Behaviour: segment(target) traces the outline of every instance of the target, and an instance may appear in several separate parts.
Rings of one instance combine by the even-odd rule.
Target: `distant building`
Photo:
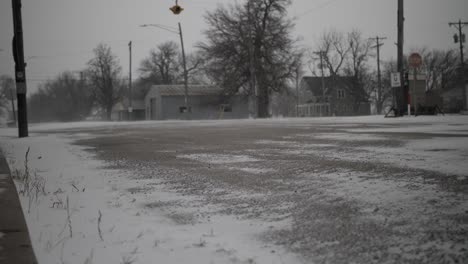
[[[116,121],[126,121],[133,120],[131,121],[142,120],[146,119],[145,107],[144,100],[140,100],[134,99],[132,101],[132,106],[129,111],[130,105],[128,98],[124,98],[124,99],[120,101],[113,107],[111,116],[111,120]]]
[[[302,78],[300,85],[300,88],[302,95],[299,96],[299,116],[343,116],[366,115],[370,115],[370,104],[368,100],[364,100],[365,96],[362,96],[364,92],[362,88],[357,88],[353,85],[354,79],[353,77],[343,77],[339,76],[333,77],[323,77],[324,89],[322,89],[322,77],[311,77],[307,76]]]
[[[205,85],[189,85],[188,90],[188,102],[189,110],[185,109],[185,92],[184,85],[153,85],[146,95],[144,103],[146,110],[146,120],[153,120],[183,119],[188,117],[192,119],[237,119],[249,117],[248,100],[244,98],[240,95],[236,95],[229,98],[223,97],[223,91],[220,87]],[[188,110],[189,114],[185,114]]]

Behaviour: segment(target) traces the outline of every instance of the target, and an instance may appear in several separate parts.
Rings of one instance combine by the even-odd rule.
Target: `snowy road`
[[[41,263],[84,263],[85,259],[94,259],[95,263],[122,263],[126,260],[136,263],[153,263],[157,259],[162,263],[446,263],[468,261],[468,118],[461,116],[388,119],[377,117],[219,121],[113,123],[84,123],[33,127],[33,137],[23,141],[7,136],[12,131],[6,131],[1,144],[12,165],[21,168],[26,148],[31,146],[31,166],[46,176],[49,193],[36,207],[44,209],[28,214],[33,243]],[[50,202],[59,197],[70,197],[74,207],[72,215],[73,229],[82,237],[67,238],[62,244],[58,238],[64,237],[67,214],[50,207]],[[102,211],[104,239],[100,239],[96,231],[98,211]],[[40,215],[50,211],[57,215],[50,224]]]

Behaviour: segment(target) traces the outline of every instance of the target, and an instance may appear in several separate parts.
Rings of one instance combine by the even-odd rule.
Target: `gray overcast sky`
[[[124,74],[128,74],[128,41],[133,40],[133,77],[137,78],[137,69],[141,60],[159,43],[169,40],[179,42],[178,35],[156,28],[140,28],[139,24],[154,23],[176,27],[178,21],[182,23],[187,50],[192,50],[195,43],[203,40],[202,32],[206,27],[203,17],[207,10],[212,10],[220,3],[229,3],[233,0],[178,0],[185,9],[180,16],[172,15],[168,8],[174,4],[174,0],[23,0],[23,24],[25,44],[25,54],[28,64],[27,71],[29,92],[34,92],[39,82],[55,76],[60,72],[66,70],[77,71],[83,69],[86,63],[92,56],[92,49],[100,42],[109,44],[120,60]],[[373,37],[377,35],[388,37],[382,50],[383,60],[396,56],[396,22],[397,0],[293,0],[289,12],[290,17],[297,17],[295,34],[302,38],[301,46],[314,48],[317,38],[324,30],[333,29],[346,32],[354,28],[361,30],[365,36]],[[448,27],[448,22],[461,20],[468,21],[468,0],[405,0],[405,50],[420,46],[443,49],[458,48],[451,39],[456,29]],[[11,0],[1,0],[0,5],[0,73],[13,75],[14,65],[11,53],[11,41],[13,34]],[[468,35],[468,27],[464,30]]]

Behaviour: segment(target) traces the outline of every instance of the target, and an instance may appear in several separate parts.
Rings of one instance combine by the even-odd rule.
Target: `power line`
[[[295,16],[298,18],[299,18],[303,16],[313,12],[324,8],[340,0],[330,0],[326,2],[309,9]]]

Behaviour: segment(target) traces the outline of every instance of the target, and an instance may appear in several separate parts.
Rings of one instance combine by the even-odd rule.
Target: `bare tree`
[[[368,101],[372,92],[374,90],[375,84],[374,79],[370,71],[368,63],[370,57],[372,57],[371,50],[372,41],[363,37],[361,32],[357,30],[354,30],[347,34],[347,43],[348,51],[345,66],[343,70],[344,75],[354,77],[350,78],[351,82],[347,84],[348,88],[347,91],[353,97],[355,110],[358,108],[360,103]]]
[[[459,70],[459,59],[454,50],[435,50],[429,51],[424,48],[419,51],[423,58],[423,68],[426,74],[428,90],[440,89],[444,90],[448,90],[456,86],[460,82],[461,78]]]
[[[47,81],[40,84],[38,91],[30,96],[29,101],[30,119],[37,122],[46,121],[72,121],[83,120],[90,112],[93,102],[93,94],[89,87],[82,78],[77,78],[75,73],[71,72],[63,72],[53,79]]]
[[[183,59],[178,44],[172,41],[168,41],[157,46],[157,50],[151,50],[150,55],[142,61],[139,69],[140,75],[140,82],[148,85],[159,84],[175,84],[183,82]],[[187,64],[187,73],[191,83],[198,83],[201,78],[198,76],[202,73],[199,69],[203,62],[203,58],[198,53],[186,54]]]
[[[91,84],[94,88],[96,103],[105,111],[107,120],[111,120],[111,114],[113,106],[117,103],[121,96],[122,88],[122,82],[120,78],[121,72],[121,67],[116,56],[112,52],[110,46],[100,43],[94,50],[94,55],[95,57],[88,62],[88,66],[87,75]]]
[[[371,99],[376,103],[376,107],[382,111],[387,107],[392,106],[393,102],[392,102],[394,94],[393,88],[391,86],[391,74],[397,72],[397,60],[391,60],[382,62],[382,68],[381,66],[382,71],[381,76],[382,88],[380,97],[378,97],[376,93],[371,94]],[[376,75],[377,73],[373,74]],[[378,112],[381,113],[383,112]]]
[[[323,33],[319,41],[318,50],[323,53],[323,67],[327,69],[330,76],[337,76],[341,74],[342,67],[344,66],[351,48],[349,44],[346,39],[344,34],[335,30],[331,30]]]
[[[369,60],[373,55],[371,51],[372,42],[368,39],[364,38],[359,30],[353,30],[346,34],[335,30],[331,30],[323,33],[318,42],[317,50],[310,53],[309,67],[312,73],[316,76],[322,75],[315,72],[323,67],[325,73],[330,77],[329,79],[333,82],[344,84],[344,86],[354,103],[354,109],[356,112],[362,102],[368,102],[375,88],[375,82],[369,64]],[[315,66],[318,62],[324,63],[323,65]],[[324,94],[329,92],[325,89]],[[339,80],[339,77],[346,77]]]
[[[206,69],[213,80],[225,88],[227,94],[234,94],[243,90],[246,94],[251,95],[257,92],[258,102],[258,117],[268,117],[269,113],[270,96],[272,92],[286,90],[288,80],[293,78],[294,64],[298,63],[295,45],[295,41],[291,36],[293,25],[292,21],[286,18],[287,13],[286,9],[290,4],[290,0],[249,0],[245,3],[219,7],[214,11],[208,12],[205,18],[209,28],[205,32],[208,41],[199,45],[208,62]]]
[[[0,78],[0,104],[4,104],[8,101],[13,103],[16,97],[15,85],[15,81],[14,80],[11,76],[7,75],[1,75]]]
[[[181,74],[182,70],[178,60],[179,54],[179,49],[177,44],[173,41],[169,41],[158,45],[157,50],[151,50],[149,57],[145,58],[141,63],[139,70],[141,79],[153,84],[172,84],[176,82],[177,76]]]

